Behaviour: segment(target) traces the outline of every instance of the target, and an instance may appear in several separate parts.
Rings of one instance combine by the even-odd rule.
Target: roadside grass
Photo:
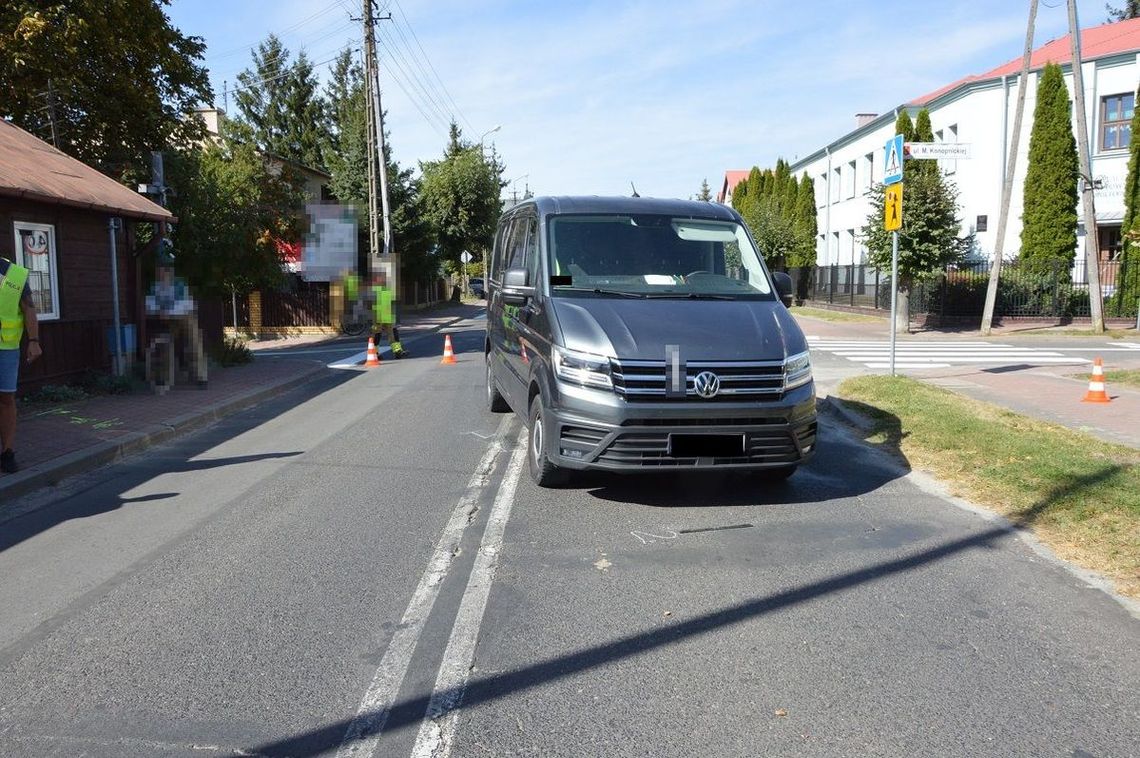
[[[789,311],[794,315],[800,315],[827,321],[854,323],[885,323],[885,318],[853,313],[799,306],[793,306]]]
[[[868,442],[905,457],[911,467],[929,471],[943,481],[953,494],[987,507],[1030,529],[1059,556],[1110,577],[1121,594],[1140,598],[1140,451],[1102,441],[1089,435],[1027,417],[993,405],[977,401],[904,377],[860,376],[841,382],[836,394],[847,406],[874,421],[872,429],[861,432]]]
[[[1122,369],[1120,370],[1111,370],[1105,371],[1105,382],[1110,392],[1113,385],[1123,385],[1140,388],[1140,369]],[[1089,377],[1089,370],[1082,373],[1069,375],[1073,378],[1084,380]]]
[[[1114,339],[1139,338],[1140,334],[1136,329],[1109,329],[1101,333],[1097,333],[1090,329],[1068,329],[1051,327],[1040,329],[1012,330],[1003,336],[1030,337],[1102,337]]]
[[[1113,384],[1122,384],[1140,388],[1140,369],[1124,369],[1122,370],[1111,370],[1105,372],[1105,380],[1110,389]]]

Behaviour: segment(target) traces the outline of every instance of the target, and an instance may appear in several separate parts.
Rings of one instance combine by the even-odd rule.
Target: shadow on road
[[[98,477],[98,481],[85,489],[71,493],[57,501],[0,523],[0,553],[70,520],[85,518],[114,511],[127,504],[151,502],[176,497],[178,492],[132,498],[122,496],[163,474],[203,471],[252,462],[289,458],[301,455],[302,451],[274,451],[230,457],[197,459],[209,450],[260,425],[306,400],[328,391],[356,377],[356,372],[331,372],[282,396],[240,412],[188,437],[173,441],[166,447],[153,449],[146,455],[119,466],[113,479]]]
[[[473,679],[467,686],[448,693],[437,693],[437,702],[449,703],[451,709],[490,702],[617,661],[642,656],[676,643],[727,628],[831,594],[843,592],[865,584],[889,580],[893,576],[936,563],[972,549],[994,549],[1000,541],[1017,533],[1023,525],[1030,523],[1057,501],[1112,474],[1108,469],[1080,477],[1057,488],[1022,514],[1013,525],[999,524],[963,537],[909,552],[896,558],[882,561],[783,591],[761,596],[689,619],[678,619],[671,627],[630,634],[571,653],[552,657],[517,669]],[[304,757],[315,756],[334,750],[345,741],[352,718],[347,718],[253,748],[258,755]],[[361,733],[364,738],[386,728],[390,730],[417,723],[424,718],[430,697],[423,696],[395,703],[390,709],[373,711],[364,715],[365,723]]]

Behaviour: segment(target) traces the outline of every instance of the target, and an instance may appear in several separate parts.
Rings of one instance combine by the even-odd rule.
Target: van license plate
[[[670,456],[677,458],[740,457],[745,455],[745,434],[671,434],[670,439]]]

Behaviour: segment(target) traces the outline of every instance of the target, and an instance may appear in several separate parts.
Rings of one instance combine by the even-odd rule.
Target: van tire
[[[485,357],[486,401],[488,410],[493,413],[504,413],[510,410],[510,406],[498,389],[495,383],[493,375],[491,353],[487,352]]]
[[[559,487],[566,484],[569,477],[567,471],[551,463],[547,455],[548,442],[547,438],[548,428],[546,424],[541,395],[535,395],[531,402],[529,417],[527,458],[529,471],[532,479],[538,486],[545,488]]]

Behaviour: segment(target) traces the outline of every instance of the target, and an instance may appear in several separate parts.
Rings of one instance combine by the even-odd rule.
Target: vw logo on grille
[[[712,398],[718,394],[720,387],[720,380],[718,376],[710,371],[703,371],[696,375],[694,382],[696,393],[703,398]]]

